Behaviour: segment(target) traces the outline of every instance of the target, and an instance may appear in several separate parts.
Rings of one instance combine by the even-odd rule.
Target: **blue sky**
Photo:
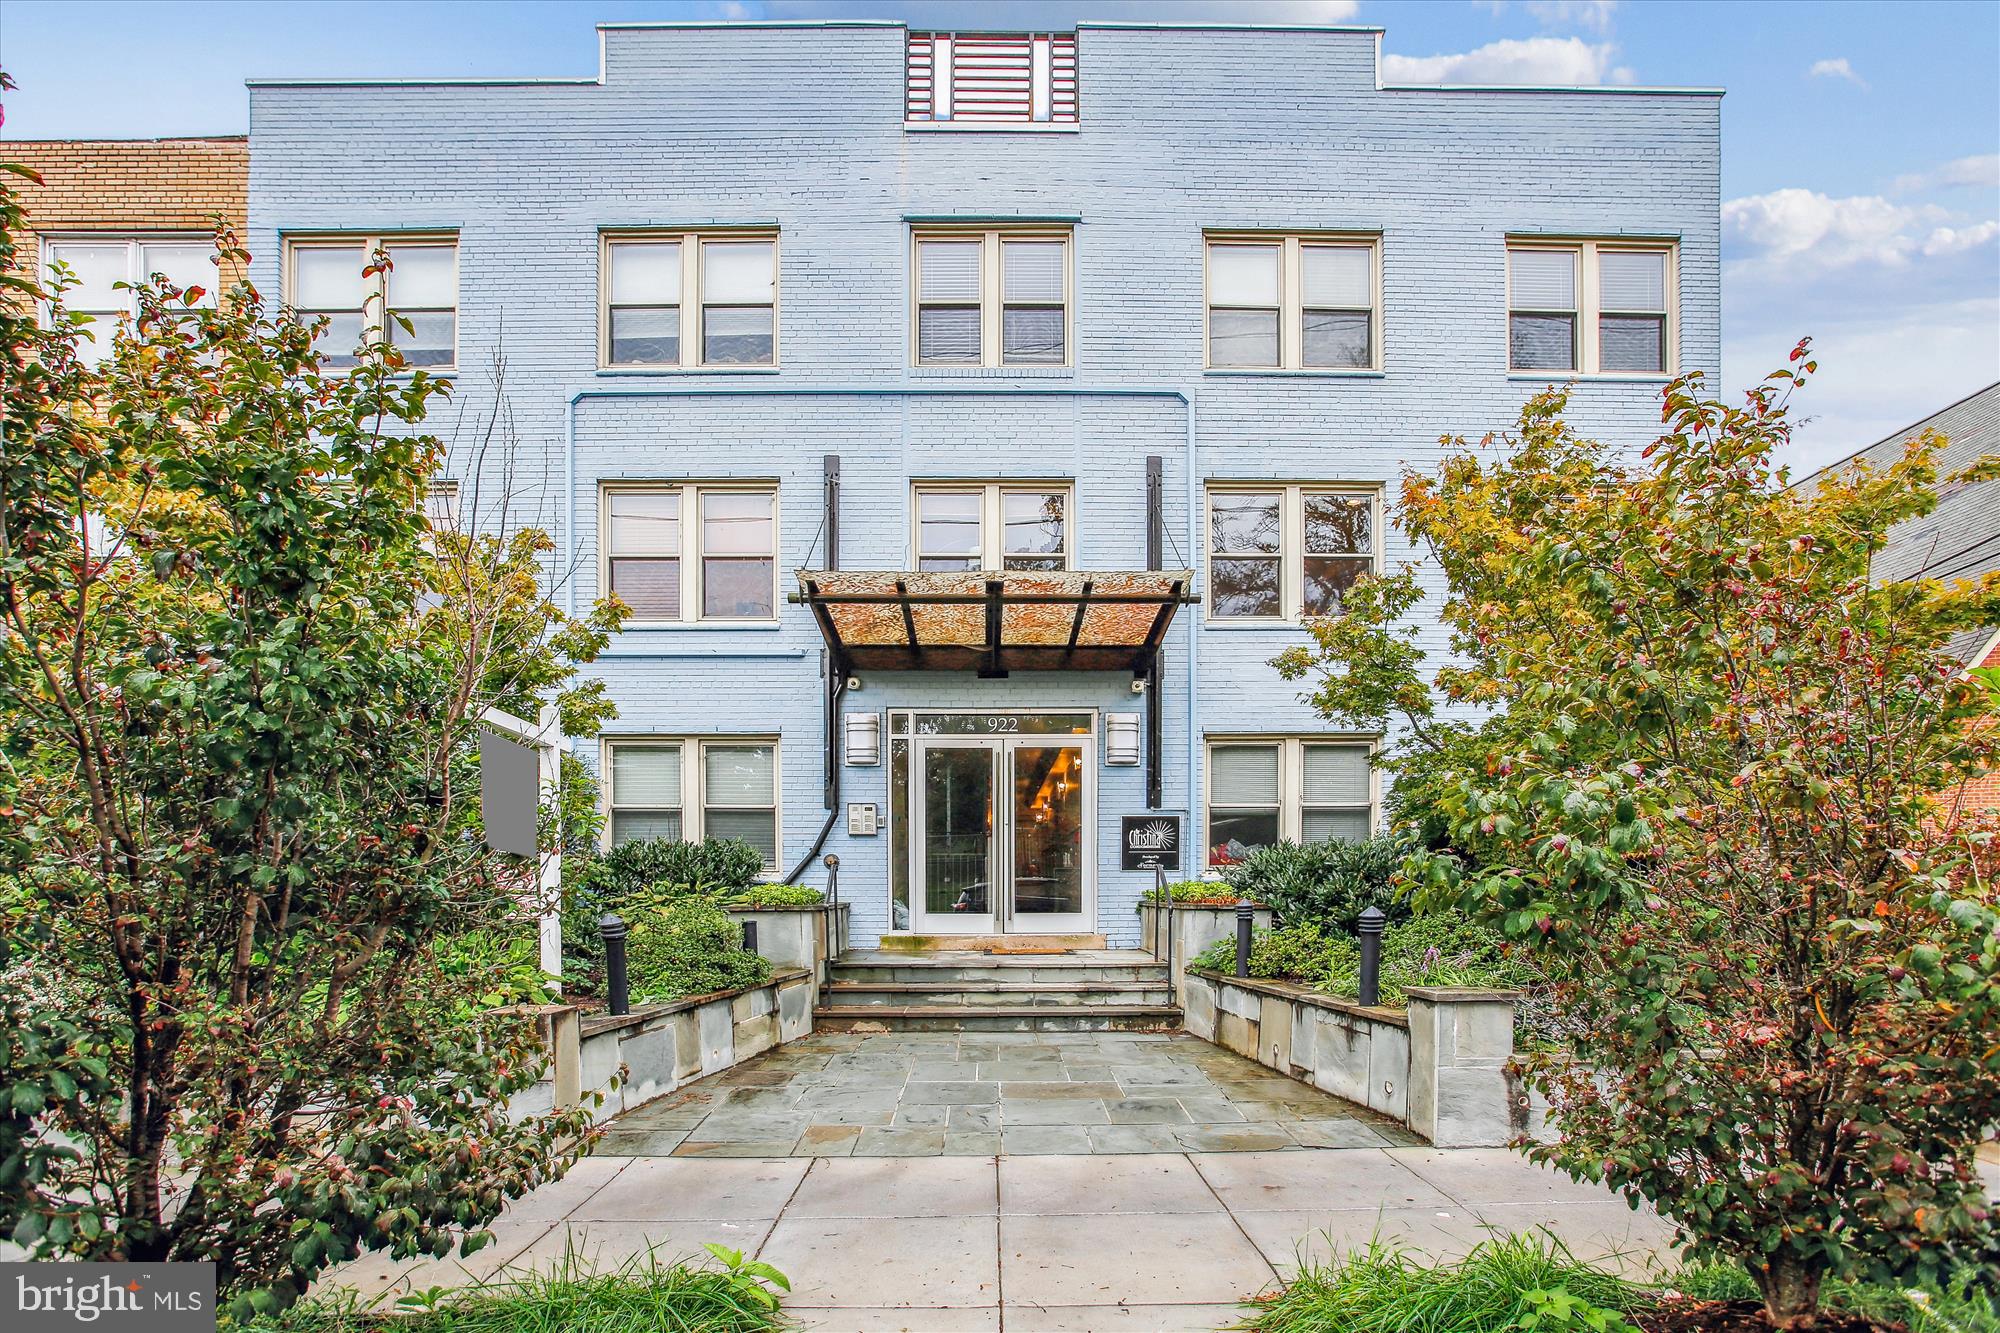
[[[7,99],[4,138],[242,133],[246,124],[245,78],[275,76],[590,76],[597,70],[596,22],[653,19],[876,17],[944,27],[1066,27],[1087,18],[1372,24],[1384,27],[1385,77],[1400,82],[1634,83],[1725,87],[1723,188],[1725,201],[1724,378],[1733,390],[1778,364],[1799,335],[1816,337],[1822,369],[1794,450],[1798,466],[1812,466],[1869,443],[2000,377],[2000,3],[1807,4],[1672,0],[1112,0],[732,0],[571,3],[518,0],[343,1],[0,0],[0,63],[22,86]]]

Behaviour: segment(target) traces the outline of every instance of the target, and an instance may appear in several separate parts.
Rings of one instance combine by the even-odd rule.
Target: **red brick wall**
[[[2000,809],[2000,768],[1964,784],[1959,791],[1963,809]],[[1985,658],[1977,665],[1983,667],[2000,667],[2000,642],[1996,642]]]

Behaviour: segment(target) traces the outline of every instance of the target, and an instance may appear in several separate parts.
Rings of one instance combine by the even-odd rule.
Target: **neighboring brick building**
[[[770,869],[822,881],[819,854],[838,852],[857,945],[889,933],[1047,932],[1137,940],[1135,902],[1180,818],[1179,876],[1272,840],[1362,835],[1380,820],[1370,737],[1334,733],[1268,665],[1361,569],[1395,567],[1417,554],[1383,516],[1400,470],[1437,464],[1440,435],[1504,429],[1543,385],[1574,380],[1569,419],[1582,433],[1637,449],[1657,436],[1660,388],[1678,371],[1719,372],[1719,94],[1706,90],[1385,87],[1376,29],[1110,23],[1034,35],[914,33],[898,22],[811,23],[604,25],[599,76],[521,81],[285,80],[252,83],[250,248],[260,288],[332,321],[333,352],[350,350],[384,293],[361,269],[377,243],[395,258],[386,298],[411,325],[389,331],[410,361],[458,380],[433,430],[492,411],[494,355],[504,347],[510,414],[526,456],[450,459],[462,496],[499,493],[553,533],[573,605],[615,587],[638,614],[597,663],[621,714],[582,755],[601,767],[613,836],[738,836],[759,845]],[[1421,643],[1447,654],[1434,581]]]
[[[211,292],[219,287],[210,259],[214,221],[219,217],[241,235],[247,227],[248,145],[244,136],[147,140],[0,141],[0,160],[26,165],[41,177],[41,184],[12,179],[24,198],[30,235],[17,251],[17,263],[46,264],[60,257],[81,280],[67,298],[72,308],[111,316],[129,309],[128,297],[111,285],[160,271],[183,285],[197,282]],[[241,276],[233,270],[221,276],[224,284]]]

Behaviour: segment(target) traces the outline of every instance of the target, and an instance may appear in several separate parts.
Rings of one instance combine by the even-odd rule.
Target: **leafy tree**
[[[136,1260],[213,1259],[235,1315],[285,1306],[326,1266],[370,1248],[405,1256],[477,1249],[504,1201],[565,1170],[588,1128],[585,1110],[509,1121],[506,1099],[534,1081],[544,1057],[523,1020],[484,1008],[519,979],[519,949],[477,945],[533,916],[531,867],[483,848],[477,813],[476,719],[492,703],[523,712],[553,693],[570,721],[591,726],[605,706],[571,674],[600,647],[610,611],[571,623],[538,590],[539,534],[473,540],[429,531],[420,502],[441,447],[421,426],[444,387],[377,339],[350,373],[324,371],[310,328],[239,281],[215,303],[162,283],[136,290],[137,313],[96,364],[79,355],[80,321],[17,267],[22,205],[11,181],[0,191],[0,632],[0,1105],[0,1232],[37,1255]],[[247,257],[223,234],[217,258],[232,271]]]
[[[1462,906],[1525,944],[1557,979],[1555,1005],[1579,1057],[1529,1056],[1527,1075],[1551,1100],[1560,1138],[1531,1155],[1653,1201],[1695,1252],[1745,1264],[1778,1327],[1807,1327],[1828,1276],[1934,1278],[1992,1245],[1993,1222],[1971,1158],[1982,1130],[2000,1117],[2000,946],[1992,836],[1944,798],[1997,757],[1982,691],[1942,649],[1953,630],[2000,621],[2000,577],[1957,585],[1872,582],[1869,563],[1893,524],[1930,512],[1940,487],[1994,475],[1995,459],[1940,483],[1932,436],[1880,471],[1859,465],[1810,489],[1791,490],[1773,460],[1787,442],[1789,401],[1814,368],[1802,343],[1793,361],[1732,406],[1701,399],[1698,375],[1664,391],[1665,434],[1636,460],[1569,430],[1562,391],[1535,397],[1497,453],[1453,455],[1435,475],[1407,477],[1396,516],[1443,575],[1454,659],[1428,683],[1407,622],[1423,586],[1411,569],[1384,578],[1279,663],[1328,717],[1357,727],[1403,722],[1421,745],[1440,744],[1440,707],[1499,709],[1449,743],[1459,757],[1434,786],[1451,843],[1476,855],[1419,854],[1409,867],[1430,900]]]

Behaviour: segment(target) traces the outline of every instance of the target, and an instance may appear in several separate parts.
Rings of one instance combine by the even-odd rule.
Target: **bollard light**
[[[616,913],[606,913],[599,920],[599,930],[605,946],[608,1000],[611,1014],[618,1017],[630,1011],[627,965],[627,925]]]
[[[1386,925],[1386,915],[1372,905],[1361,913],[1357,926],[1359,938],[1360,964],[1357,999],[1363,1006],[1374,1006],[1380,1002],[1379,976],[1381,937]]]
[[[1235,974],[1239,979],[1249,976],[1249,963],[1255,908],[1251,903],[1238,903],[1236,911],[1237,932],[1236,937]]]

